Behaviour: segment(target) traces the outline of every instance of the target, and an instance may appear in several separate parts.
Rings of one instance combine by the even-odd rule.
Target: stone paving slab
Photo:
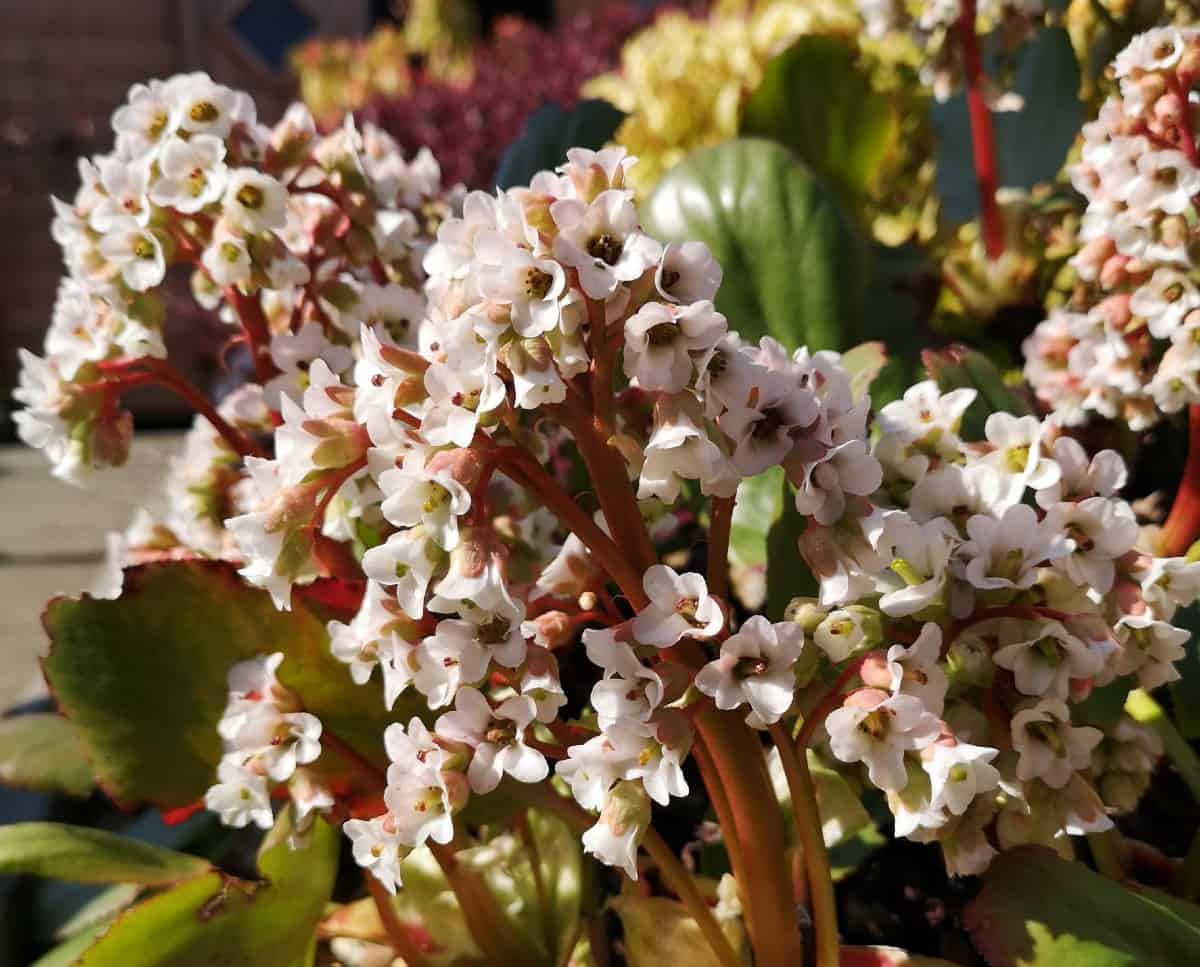
[[[43,455],[22,446],[0,446],[0,709],[45,693],[37,661],[47,646],[39,618],[46,600],[58,593],[76,594],[92,585],[103,561],[106,533],[123,529],[139,506],[157,507],[168,458],[180,445],[179,433],[138,434],[127,466],[97,474],[86,489],[75,488],[51,477]]]

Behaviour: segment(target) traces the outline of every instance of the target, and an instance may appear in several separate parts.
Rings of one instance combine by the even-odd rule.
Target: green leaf
[[[665,175],[641,211],[646,230],[666,241],[700,240],[707,244],[724,269],[724,280],[715,300],[717,308],[727,316],[730,327],[750,341],[769,334],[791,349],[805,344],[812,350],[845,348],[862,341],[863,281],[867,257],[867,248],[826,187],[782,145],[760,139],[738,139],[694,152]]]
[[[1190,631],[1193,636],[1187,644],[1187,655],[1175,664],[1182,677],[1170,684],[1171,703],[1176,726],[1185,738],[1193,741],[1200,738],[1200,634],[1200,604],[1193,604],[1177,612],[1171,623]]]
[[[765,614],[773,620],[781,620],[790,601],[797,596],[816,596],[818,589],[818,583],[799,552],[799,540],[809,519],[797,511],[790,486],[781,473],[779,478],[781,491],[780,512],[767,533],[767,582]]]
[[[1200,907],[1147,890],[1133,891],[1091,871],[1081,863],[1067,862],[1045,847],[1022,847],[1001,853],[984,877],[984,888],[963,914],[974,943],[992,967],[1124,967],[1200,963]]]
[[[313,931],[328,901],[336,875],[339,846],[339,834],[321,819],[315,821],[307,847],[293,851],[286,842],[291,826],[290,811],[284,812],[265,842],[258,863],[264,883],[249,884],[212,873],[189,880],[134,907],[116,921],[76,962],[81,967],[196,967],[203,964],[219,964],[223,967],[288,967],[304,959],[310,949]]]
[[[880,342],[868,342],[857,345],[842,354],[841,364],[850,376],[852,397],[856,403],[869,393],[872,385],[888,364],[888,356],[885,345]]]
[[[124,805],[146,799],[164,808],[194,803],[213,781],[222,747],[215,727],[227,700],[226,675],[232,664],[260,653],[285,652],[278,677],[329,730],[371,761],[383,763],[381,734],[393,716],[384,708],[378,680],[362,688],[352,684],[347,667],[332,657],[324,624],[298,599],[290,613],[276,610],[267,593],[247,586],[229,564],[195,561],[162,563],[126,570],[124,592],[118,600],[56,598],[48,607],[44,621],[53,643],[43,666],[53,693],[79,735],[106,793]],[[336,763],[327,749],[317,765]],[[407,717],[400,707],[395,718]]]
[[[767,533],[782,511],[784,500],[788,494],[782,467],[776,466],[759,475],[743,479],[738,487],[732,518],[730,540],[730,561],[739,566],[764,566],[767,559]]]
[[[1054,180],[1084,120],[1084,108],[1078,97],[1080,71],[1068,33],[1062,26],[1040,29],[1018,54],[1013,90],[1025,100],[1022,110],[992,113],[1001,186],[1028,189],[1041,182]],[[978,199],[965,94],[960,93],[941,103],[934,102],[931,109],[938,140],[937,188],[945,215],[955,221],[968,221],[978,214]]]
[[[632,892],[626,892],[609,900],[609,905],[620,917],[624,933],[626,962],[631,967],[660,967],[665,964],[685,964],[689,967],[717,967],[721,963],[684,905],[678,901],[662,897],[645,897]]]
[[[1031,415],[1034,410],[1024,396],[1007,385],[999,369],[982,353],[962,345],[955,345],[945,350],[926,350],[922,355],[924,365],[943,393],[960,388],[974,388],[978,394],[963,418],[961,431],[963,439],[970,441],[983,440],[986,418],[994,412],[1007,412],[1018,416]]]
[[[101,830],[48,822],[30,822],[0,826],[0,873],[30,874],[82,883],[109,883],[134,882],[146,885],[162,885],[203,874],[212,868],[205,859],[165,849]]]
[[[82,744],[70,723],[60,715],[49,713],[34,713],[14,716],[0,720],[0,784],[46,793],[58,793],[81,798],[88,796],[94,785],[91,768]]]
[[[867,74],[856,64],[856,49],[836,37],[809,35],[802,37],[767,64],[761,83],[744,106],[740,134],[765,137],[788,146],[823,180],[851,202],[875,186],[885,172],[887,159],[897,151],[901,128],[899,110],[888,94],[874,90]]]
[[[73,967],[82,955],[110,925],[105,921],[85,928],[48,952],[34,963],[31,967]]]
[[[529,118],[520,136],[506,151],[499,164],[496,175],[496,185],[502,189],[528,185],[534,174],[543,170],[552,170],[565,162],[568,149],[575,147],[598,149],[611,140],[624,117],[623,113],[605,100],[582,100],[570,111],[551,101],[544,102]]]

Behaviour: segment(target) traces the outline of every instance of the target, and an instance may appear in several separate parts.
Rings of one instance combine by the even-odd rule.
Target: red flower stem
[[[541,498],[549,509],[586,545],[599,564],[620,587],[623,593],[638,610],[648,603],[642,587],[641,572],[635,569],[622,549],[597,526],[590,517],[560,485],[526,452],[517,448],[500,448],[504,461],[501,468],[517,482]]]
[[[1179,556],[1185,554],[1200,535],[1200,403],[1189,406],[1189,438],[1187,459],[1183,475],[1169,514],[1160,534],[1160,545],[1164,556]]]
[[[388,940],[395,954],[411,967],[426,967],[428,962],[408,934],[408,929],[399,918],[393,905],[391,897],[379,881],[370,872],[363,870],[363,876],[365,883],[375,905]]]
[[[714,788],[721,788],[726,795],[732,822],[722,821],[722,832],[726,842],[736,838],[742,848],[730,853],[731,863],[737,855],[741,869],[734,868],[746,915],[757,967],[791,967],[804,962],[802,938],[796,922],[784,823],[778,809],[760,740],[738,715],[709,708],[694,719],[697,736],[708,755],[697,757],[705,787],[712,797]]]
[[[729,596],[729,571],[728,554],[735,497],[712,499],[707,558],[707,581],[709,592],[715,596],[727,600]]]
[[[280,372],[270,357],[270,328],[258,297],[245,294],[235,286],[229,286],[224,291],[225,297],[239,318],[244,328],[254,364],[258,382],[264,385]]]
[[[994,129],[984,90],[985,78],[976,30],[976,0],[963,0],[961,16],[957,25],[962,51],[975,171],[979,198],[981,233],[987,257],[994,261],[1003,254],[1004,246],[1003,228],[996,197],[998,182]]]
[[[792,801],[792,808],[807,874],[812,918],[816,937],[815,967],[839,967],[840,951],[836,902],[828,854],[825,845],[815,789],[807,761],[807,751],[803,747],[798,750],[785,728],[778,723],[769,727],[770,736],[778,751]]]
[[[117,360],[100,364],[100,370],[113,376],[94,385],[103,389],[121,391],[139,385],[154,384],[169,389],[181,398],[196,412],[204,417],[239,456],[265,456],[264,452],[245,434],[222,417],[210,400],[167,361],[149,357],[134,360]]]
[[[430,841],[427,845],[456,896],[470,932],[490,963],[506,964],[518,964],[527,962],[529,952],[527,944],[521,938],[480,875],[459,862],[454,845],[443,845]]]
[[[325,482],[325,490],[314,510],[311,525],[314,530],[319,531],[323,524],[323,517],[330,503],[344,484],[367,465],[367,458],[365,454],[352,463],[333,472]]]

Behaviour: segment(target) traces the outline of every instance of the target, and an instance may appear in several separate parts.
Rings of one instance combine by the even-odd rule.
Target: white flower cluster
[[[234,324],[243,323],[267,402],[278,410],[282,394],[300,395],[310,363],[320,358],[340,373],[353,364],[352,343],[362,321],[378,322],[401,333],[423,315],[421,259],[435,224],[452,209],[442,200],[438,165],[426,151],[407,164],[387,134],[368,126],[360,133],[350,125],[322,138],[305,108],[296,104],[273,129],[259,123],[252,99],[197,72],[134,86],[112,120],[116,141],[112,153],[79,161],[81,186],[70,204],[54,198],[53,232],[67,266],[45,342],[45,359],[24,352],[17,398],[26,407],[14,416],[23,440],[46,451],[57,476],[78,483],[91,468],[121,463],[127,454],[133,425],[119,404],[120,391],[139,382],[161,382],[179,390],[178,374],[168,373],[163,338],[170,267],[190,267],[196,302]]]
[[[830,528],[809,525],[800,545],[821,582],[819,601],[796,601],[792,612],[834,664],[852,659],[860,684],[824,720],[832,755],[844,763],[863,762],[873,784],[888,794],[898,834],[941,843],[952,872],[979,872],[999,848],[1107,828],[1109,810],[1128,810],[1145,787],[1157,749],[1126,720],[1106,739],[1099,729],[1073,721],[1073,708],[1097,689],[1121,679],[1148,690],[1175,679],[1189,632],[1169,624],[1176,610],[1200,594],[1200,563],[1148,555],[1136,548],[1140,530],[1129,505],[1117,495],[1127,476],[1122,459],[1111,450],[1092,457],[1051,423],[997,412],[987,419],[985,441],[966,443],[958,436],[962,415],[976,396],[970,388],[944,393],[926,381],[880,411],[876,450],[885,481],[873,503],[861,502]],[[1099,754],[1101,741],[1137,748]]]
[[[612,467],[631,507],[674,503],[687,480],[708,496],[731,499],[740,480],[781,463],[797,487],[797,507],[825,522],[880,486],[881,472],[865,441],[868,400],[855,401],[836,353],[787,353],[772,340],[744,348],[712,304],[722,272],[701,243],[665,247],[641,231],[623,176],[633,161],[621,152],[574,150],[562,170],[538,174],[529,188],[465,197],[462,217],[446,219],[425,259],[427,309],[404,339],[379,324],[361,326],[361,355],[351,372],[337,373],[322,358],[312,363],[301,401],[284,400],[273,460],[247,460],[258,499],[227,523],[247,561],[241,573],[288,607],[292,587],[323,572],[314,524],[330,535],[331,494],[377,535],[360,558],[368,589],[354,620],[330,624],[333,651],[363,683],[378,665],[389,707],[410,688],[432,709],[448,708],[428,735],[415,719],[406,733],[393,726],[386,815],[346,828],[383,883],[395,886],[401,856],[430,837],[443,843],[466,792],[487,793],[505,776],[536,783],[550,774],[545,749],[559,753],[558,769],[584,807],[602,812],[585,845],[630,872],[650,806],[687,792],[680,765],[691,743],[691,726],[679,703],[689,683],[664,662],[662,653],[683,638],[715,639],[727,628],[727,605],[708,595],[703,578],[657,565],[634,573],[650,603],[632,620],[570,604],[605,592],[612,563],[597,553],[596,540],[620,558],[605,513],[563,526],[539,503],[540,445],[574,446],[597,475]],[[790,707],[803,636],[797,626],[753,619],[728,639],[695,682],[723,710],[743,706],[756,728],[776,721]],[[585,648],[600,677],[591,696],[598,729],[570,732],[557,716],[565,700],[552,650],[570,641],[585,620],[607,626],[584,632]],[[612,381],[618,355],[631,388],[614,397],[608,440],[595,438],[589,402],[617,390],[598,381],[598,370]],[[567,430],[532,443],[522,427],[523,411]]]
[[[1200,171],[1195,124],[1196,107],[1188,95],[1200,71],[1200,30],[1162,27],[1137,36],[1113,61],[1121,95],[1105,102],[1097,119],[1085,126],[1081,160],[1069,170],[1072,182],[1088,201],[1080,232],[1081,248],[1071,261],[1079,282],[1069,306],[1052,311],[1024,344],[1026,378],[1063,426],[1082,425],[1092,413],[1142,429],[1200,399],[1200,297],[1192,252],[1195,243],[1196,197],[1200,192]]]
[[[266,830],[274,821],[271,805],[271,783],[288,783],[288,793],[295,811],[294,837],[303,837],[316,815],[334,805],[332,796],[304,767],[314,762],[321,754],[321,721],[303,710],[295,695],[279,683],[276,674],[283,660],[282,652],[237,663],[228,673],[229,698],[217,730],[224,743],[224,753],[217,769],[218,782],[205,793],[205,806],[219,815],[223,823],[240,828],[253,823]]]

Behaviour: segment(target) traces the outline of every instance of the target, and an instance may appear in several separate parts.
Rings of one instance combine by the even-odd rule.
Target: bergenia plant
[[[176,390],[198,414],[167,483],[165,515],[143,515],[115,545],[111,578],[95,597],[52,602],[47,677],[104,790],[121,805],[149,802],[173,818],[208,809],[230,828],[268,830],[255,880],[169,853],[156,879],[130,859],[151,895],[87,939],[81,963],[113,964],[155,924],[174,964],[197,964],[231,950],[257,964],[328,963],[365,940],[383,963],[608,963],[615,908],[630,964],[666,955],[641,905],[653,900],[678,962],[763,965],[902,963],[902,954],[843,948],[828,846],[868,801],[895,836],[935,845],[951,878],[982,875],[1008,851],[1038,843],[1070,859],[1085,836],[1099,862],[1115,817],[1135,809],[1163,749],[1155,732],[1119,711],[1124,700],[1175,680],[1188,636],[1176,614],[1200,594],[1195,511],[1168,524],[1166,551],[1124,497],[1125,460],[1070,435],[1084,409],[1149,420],[1198,400],[1188,220],[1200,180],[1190,119],[1194,37],[1177,31],[1142,36],[1116,60],[1123,91],[1088,129],[1075,181],[1089,199],[1079,305],[1046,321],[1030,342],[1029,374],[1051,413],[1008,412],[973,389],[940,387],[935,372],[879,406],[869,394],[878,352],[790,349],[769,336],[751,343],[715,304],[737,264],[720,265],[706,244],[644,231],[626,177],[636,161],[620,148],[576,149],[522,186],[492,193],[447,190],[428,152],[406,161],[390,138],[368,125],[319,133],[302,107],[265,128],[249,98],[196,73],[136,86],[113,118],[114,152],[82,162],[79,194],[55,205],[54,231],[67,266],[43,356],[23,355],[20,432],[70,482],[126,459],[133,431],[121,394],[147,382]],[[228,359],[247,359],[245,384],[213,403],[174,368],[162,340],[166,286],[188,271],[195,300],[228,323]],[[762,484],[784,486],[793,535],[768,564],[792,600],[775,613],[731,582],[730,543],[736,515]],[[1097,699],[1117,695],[1116,714],[1097,714]]]

